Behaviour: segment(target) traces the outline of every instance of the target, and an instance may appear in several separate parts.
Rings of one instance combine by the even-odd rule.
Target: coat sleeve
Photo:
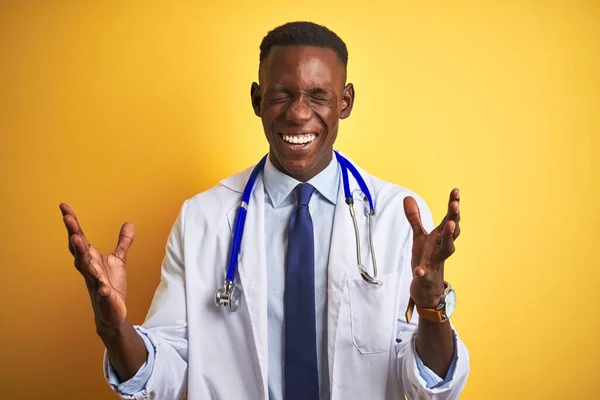
[[[173,226],[166,245],[166,253],[162,263],[161,272],[161,280],[155,292],[152,303],[143,326],[144,330],[155,347],[155,355],[153,368],[144,389],[137,393],[130,395],[123,395],[110,386],[122,399],[167,400],[182,399],[185,393],[187,384],[187,369],[188,351],[185,283],[184,248],[184,228],[186,200]]]
[[[466,347],[457,334],[456,330],[452,326],[455,346],[455,355],[453,366],[446,377],[441,377],[440,384],[428,387],[427,381],[422,375],[418,366],[420,361],[415,348],[415,339],[418,323],[418,314],[414,313],[411,323],[406,323],[404,315],[408,302],[409,290],[412,279],[412,273],[404,273],[403,277],[398,321],[396,337],[396,366],[397,378],[404,394],[410,399],[419,399],[444,400],[457,399],[464,388],[469,372],[469,354]],[[434,229],[434,225],[431,213],[425,202],[420,197],[413,194],[412,196],[416,199],[420,210],[424,228],[429,232]],[[403,258],[409,264],[400,267],[411,269],[410,263],[412,251],[412,232],[403,251],[407,252]]]

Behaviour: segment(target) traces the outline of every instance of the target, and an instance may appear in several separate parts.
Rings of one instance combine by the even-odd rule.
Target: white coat
[[[215,291],[222,286],[226,272],[237,205],[252,168],[224,180],[217,186],[186,200],[169,236],[160,281],[144,325],[157,347],[154,369],[144,391],[135,398],[165,400],[182,398],[187,389],[188,400],[221,399],[268,400],[267,380],[268,372],[267,287],[264,218],[264,185],[260,175],[251,196],[239,260],[237,283],[243,290],[242,303],[236,313],[214,305]],[[331,400],[404,399],[456,399],[461,392],[469,372],[469,357],[465,345],[457,338],[457,363],[451,384],[441,388],[428,390],[416,367],[413,333],[416,319],[409,326],[403,322],[412,275],[410,266],[412,231],[403,211],[403,199],[410,194],[418,200],[425,228],[431,230],[433,223],[429,209],[418,196],[404,188],[378,179],[359,169],[372,194],[376,210],[373,234],[381,287],[373,287],[362,280],[357,270],[354,231],[341,184],[336,207],[328,267],[327,300],[327,342]],[[366,214],[359,205],[357,210],[364,264],[371,270]],[[351,191],[358,190],[358,186],[350,174]]]

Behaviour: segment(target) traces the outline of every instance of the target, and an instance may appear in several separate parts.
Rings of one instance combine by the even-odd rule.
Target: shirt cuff
[[[144,390],[153,370],[156,353],[156,346],[145,329],[139,326],[135,326],[135,329],[143,340],[147,350],[148,356],[146,361],[132,378],[124,382],[121,383],[110,363],[108,355],[105,360],[105,372],[108,382],[117,393],[128,396],[133,396]]]
[[[428,389],[443,388],[452,381],[458,358],[456,348],[457,350],[457,337],[455,332],[453,330],[454,353],[452,362],[444,379],[440,377],[423,363],[416,350],[414,337],[412,343],[417,369],[420,375],[424,380]]]

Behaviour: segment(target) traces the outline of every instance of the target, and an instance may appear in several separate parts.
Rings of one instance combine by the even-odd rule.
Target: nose
[[[312,115],[312,110],[308,103],[308,99],[304,96],[297,96],[291,103],[289,107],[286,112],[286,118],[291,121],[298,123],[305,122],[311,119]]]

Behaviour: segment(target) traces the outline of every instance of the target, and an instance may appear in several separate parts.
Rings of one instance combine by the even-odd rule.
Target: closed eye
[[[279,96],[271,98],[270,97],[270,101],[273,102],[277,103],[278,102],[284,102],[288,100],[289,98],[289,96]]]
[[[328,92],[322,89],[318,88],[310,91],[310,96],[312,100],[319,102],[324,102],[328,101],[330,96],[329,96]]]
[[[279,91],[273,91],[272,93],[268,94],[268,100],[272,103],[280,103],[285,102],[289,100],[290,96],[288,93],[281,91],[277,90]]]
[[[287,102],[290,98],[291,97],[287,94],[283,93],[277,93],[268,97],[269,102],[273,104],[279,104]]]

